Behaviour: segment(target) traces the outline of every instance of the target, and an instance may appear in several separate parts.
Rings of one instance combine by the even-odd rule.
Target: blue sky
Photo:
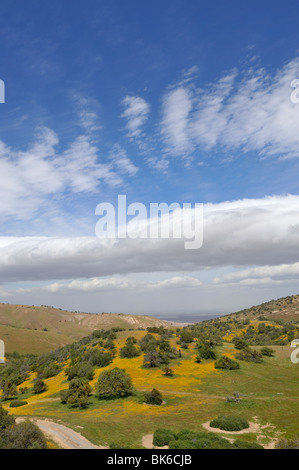
[[[1,2],[0,55],[0,78],[5,82],[5,103],[0,105],[0,276],[2,301],[50,305],[84,311],[116,311],[165,315],[230,311],[284,295],[298,293],[298,184],[299,104],[291,101],[292,81],[299,77],[298,20],[299,6],[297,1],[248,2],[228,1],[90,1],[5,1]],[[95,207],[102,202],[116,203],[118,194],[126,194],[129,202],[205,203],[204,246],[191,254],[173,240],[156,244],[125,241],[112,246],[103,245],[95,236]]]

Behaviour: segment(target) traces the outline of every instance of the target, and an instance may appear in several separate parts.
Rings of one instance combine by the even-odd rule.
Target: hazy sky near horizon
[[[38,1],[3,0],[1,4],[0,49],[0,79],[5,83],[5,103],[0,103],[0,302],[53,306],[91,312],[117,312],[180,316],[196,313],[226,313],[275,298],[298,293],[299,267],[299,40],[298,25],[299,5],[296,0],[260,2],[181,0],[163,1],[109,0]],[[182,239],[129,239],[103,240],[96,237],[95,227],[100,217],[94,212],[98,204],[108,202],[117,207],[117,195],[126,195],[128,204],[138,202],[149,208],[150,203],[203,203],[203,246],[196,250],[186,250]]]

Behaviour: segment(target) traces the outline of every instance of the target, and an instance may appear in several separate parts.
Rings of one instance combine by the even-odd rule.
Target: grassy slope
[[[74,428],[95,443],[102,444],[115,442],[134,448],[140,448],[143,435],[151,433],[160,426],[177,430],[186,428],[198,431],[202,430],[201,424],[221,414],[231,414],[241,416],[250,421],[257,419],[261,425],[270,424],[274,426],[263,430],[265,444],[279,432],[284,433],[286,437],[298,436],[299,390],[298,364],[292,364],[289,357],[291,349],[287,346],[274,346],[276,353],[275,358],[266,358],[264,364],[252,364],[239,361],[242,369],[234,371],[216,371],[212,361],[205,361],[200,364],[195,363],[195,343],[187,351],[183,350],[183,357],[172,362],[171,366],[176,374],[171,378],[163,376],[160,369],[142,369],[142,357],[131,359],[122,359],[117,356],[107,368],[117,367],[125,368],[131,375],[137,391],[136,395],[122,400],[99,401],[94,395],[91,399],[92,403],[87,410],[77,410],[61,404],[59,400],[53,401],[45,401],[59,396],[59,389],[67,387],[64,374],[47,380],[49,387],[48,391],[38,396],[27,393],[29,404],[21,408],[12,409],[11,412],[17,415],[32,415],[50,417]],[[167,405],[160,407],[155,407],[143,404],[143,390],[149,390],[157,387],[163,394]],[[116,344],[119,348],[123,345],[126,337],[133,335],[138,339],[144,335],[144,331],[121,332]],[[239,404],[226,402],[226,395],[231,395],[235,390],[246,395]],[[225,353],[234,356],[233,344],[225,343],[223,347],[217,349],[219,353]],[[256,440],[256,434],[239,435],[242,440]],[[104,369],[98,369],[93,384],[95,384],[99,373]],[[174,346],[176,338],[171,340]]]
[[[233,313],[226,315],[221,318],[225,321],[228,319],[257,319],[261,316],[267,317],[270,320],[275,320],[279,319],[287,322],[290,321],[299,321],[299,295],[295,295],[274,300],[255,306]]]
[[[50,307],[41,307],[6,304],[0,304],[0,338],[4,340],[7,352],[17,351],[21,353],[39,353],[47,352],[79,339],[87,335],[92,331],[98,329],[109,329],[113,327],[132,328],[145,328],[149,326],[153,326],[166,325],[167,323],[156,318],[148,316],[129,315],[119,314],[90,314],[74,312],[70,312]]]

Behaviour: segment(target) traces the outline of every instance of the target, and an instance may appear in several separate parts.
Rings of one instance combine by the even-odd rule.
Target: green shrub
[[[133,388],[131,376],[125,372],[125,370],[116,367],[112,369],[103,371],[100,375],[98,380],[97,387],[97,391],[99,398],[107,399],[124,397],[133,394]]]
[[[173,440],[169,442],[169,449],[196,449],[198,448],[194,442],[186,440],[178,439],[180,440]]]
[[[0,432],[14,425],[15,424],[15,420],[14,416],[9,415],[8,411],[6,410],[0,405]]]
[[[220,416],[210,422],[210,426],[214,428],[216,428],[227,431],[238,431],[249,428],[249,423],[244,418],[232,416]]]
[[[264,449],[264,447],[259,444],[255,442],[251,442],[238,440],[235,440],[233,444],[235,448],[240,449]]]
[[[215,363],[215,368],[221,369],[234,370],[239,369],[240,367],[239,363],[236,361],[232,359],[227,356],[223,355],[222,357],[218,359]]]
[[[261,348],[261,351],[260,351],[263,356],[273,357],[275,355],[275,351],[271,348],[267,347],[265,347]]]
[[[87,360],[85,361],[92,366],[99,367],[105,367],[111,363],[113,359],[112,354],[107,352],[102,351],[95,349],[88,351],[88,353],[83,357]],[[91,368],[89,372],[86,368],[87,374],[87,375],[91,375]]]
[[[176,437],[174,432],[170,430],[164,429],[158,429],[154,432],[153,443],[154,445],[160,447],[167,445],[168,445],[170,441],[175,440]]]
[[[10,406],[10,408],[18,407],[28,404],[28,402],[27,401],[19,400],[15,400],[11,402],[9,406]]]
[[[69,404],[73,407],[86,408],[89,404],[89,396],[91,392],[91,387],[86,379],[75,378],[70,381],[68,390],[61,390],[60,393],[61,402]]]
[[[202,432],[196,432],[186,429],[182,430],[177,433],[167,429],[157,429],[154,434],[154,438],[153,442],[155,446],[161,447],[167,445],[169,446],[169,449],[225,449],[248,448],[262,448],[255,443],[239,443],[239,440],[236,446],[228,441],[228,440],[214,433]]]
[[[196,356],[195,362],[197,363],[201,363],[202,362],[200,354],[198,353]]]
[[[61,367],[55,364],[51,364],[42,371],[41,374],[42,378],[46,379],[58,375],[59,373],[62,369]]]
[[[207,344],[200,344],[196,347],[198,347],[198,354],[201,359],[203,359],[210,360],[208,359],[214,360],[218,357],[217,356],[214,350]]]
[[[175,374],[174,373],[173,369],[169,368],[170,367],[166,367],[161,370],[165,373],[163,375],[171,377]]]
[[[234,346],[235,348],[240,350],[243,349],[248,346],[247,342],[244,340],[240,338],[237,338],[233,340]]]
[[[9,449],[47,449],[46,441],[44,436],[40,429],[34,424],[28,420],[13,426],[5,432],[4,441],[4,447],[2,448]]]
[[[42,393],[42,392],[46,391],[48,387],[47,386],[45,382],[41,379],[39,378],[34,381],[33,392],[36,394]]]
[[[131,338],[130,336],[128,339],[127,337],[126,345],[122,348],[120,350],[120,354],[119,352],[120,357],[125,358],[130,358],[137,357],[141,354],[140,349],[139,351],[135,345],[135,344]]]
[[[153,350],[150,350],[144,357],[144,366],[147,367],[151,368],[154,367],[159,367],[161,364],[161,356],[157,351]]]
[[[252,350],[252,349],[248,347],[244,347],[240,352],[236,354],[236,358],[242,360],[249,362],[252,362],[259,363],[263,362],[263,358],[261,353],[256,350]]]
[[[187,329],[182,329],[179,335],[179,337],[181,342],[184,343],[192,343],[194,339],[191,331]]]
[[[144,394],[144,399],[145,403],[155,405],[161,405],[163,401],[162,395],[158,390],[154,388],[152,391]]]
[[[158,343],[154,336],[152,334],[148,333],[141,339],[139,343],[140,345],[141,350],[145,352],[146,353],[155,350],[158,345]]]
[[[195,439],[198,437],[198,433],[190,430],[185,429],[180,431],[176,434],[176,439],[184,440],[190,440]]]
[[[117,443],[111,443],[109,447],[111,449],[115,449],[115,450],[119,449],[123,450],[124,449],[128,449],[130,448]]]
[[[197,441],[195,441],[196,449],[228,449],[233,448],[232,444],[226,439],[223,438],[214,434],[215,435],[212,435],[207,433],[204,435],[202,435],[198,437]]]
[[[202,432],[198,432],[198,433],[187,430],[177,434],[177,439],[170,441],[169,445],[169,449],[227,449],[234,448],[232,444],[227,440],[213,433]]]
[[[76,364],[66,369],[66,373],[69,381],[75,378],[85,378],[89,380],[92,380],[94,376],[94,370],[91,364],[89,364],[87,362],[83,362]]]

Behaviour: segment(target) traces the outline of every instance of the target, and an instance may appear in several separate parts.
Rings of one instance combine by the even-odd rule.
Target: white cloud
[[[92,100],[87,98],[83,96],[80,93],[76,92],[71,96],[73,101],[79,118],[79,124],[84,130],[86,132],[90,134],[97,132],[102,128],[99,122],[98,112],[99,106],[96,100]]]
[[[163,114],[161,126],[162,128],[162,134],[169,149],[169,151],[175,155],[183,155],[192,151],[192,146],[189,134],[189,115],[192,108],[192,102],[190,94],[187,88],[180,87],[167,93],[167,94],[163,99]]]
[[[168,169],[169,165],[169,160],[168,160],[165,158],[159,158],[152,156],[154,157],[149,157],[147,160],[147,164],[152,168],[156,169],[158,171],[164,172]]]
[[[123,174],[127,174],[131,176],[134,176],[138,171],[138,169],[128,157],[126,151],[123,149],[117,144],[115,145],[114,145],[110,155],[110,157],[116,167],[119,171],[119,172]]]
[[[223,284],[230,283],[228,284],[239,283],[243,284],[248,283],[257,283],[269,281],[277,282],[298,279],[299,277],[299,262],[295,262],[297,263],[283,264],[272,266],[269,265],[265,266],[261,266],[231,273],[228,273],[222,276],[217,277],[213,279],[213,284]]]
[[[42,128],[38,132],[32,145],[26,151],[15,151],[0,140],[0,216],[8,217],[27,218],[32,217],[45,203],[49,204],[51,195],[61,195],[65,192],[78,193],[94,193],[102,182],[106,183],[112,186],[120,185],[123,181],[122,174],[134,175],[137,169],[124,154],[104,162],[99,162],[99,149],[88,136],[82,135],[77,137],[64,152],[59,153],[57,149],[59,142],[58,136],[50,129]]]
[[[183,276],[184,277],[178,276],[160,281],[151,281],[147,282],[134,280],[127,278],[114,277],[106,278],[95,278],[84,280],[74,280],[67,283],[56,282],[45,286],[29,288],[20,288],[15,290],[15,294],[24,294],[48,292],[54,294],[69,294],[72,292],[82,293],[83,294],[98,293],[102,291],[136,290],[141,291],[163,289],[168,289],[191,288],[198,287],[202,285],[201,281],[193,277]],[[0,288],[0,293],[1,297],[10,295],[9,291],[1,290]]]
[[[291,102],[290,98],[292,91],[291,82],[299,76],[299,58],[296,58],[271,75],[266,73],[264,69],[249,69],[245,73],[235,70],[225,75],[217,82],[210,84],[203,89],[196,89],[194,85],[178,86],[164,97],[163,114],[161,124],[164,137],[167,143],[167,150],[171,149],[173,154],[186,157],[186,153],[198,148],[208,151],[213,150],[219,147],[227,151],[243,153],[254,151],[259,153],[261,157],[274,156],[284,158],[298,157],[299,134],[298,130],[299,118],[299,106]]]
[[[150,107],[149,105],[143,98],[135,96],[127,96],[123,99],[122,104],[125,108],[125,110],[122,115],[127,121],[127,126],[128,136],[131,138],[135,138],[140,136],[141,132],[141,128],[147,120]]]
[[[33,237],[14,238],[4,237],[0,238],[0,278],[1,282],[32,280],[68,279],[101,277],[119,274],[149,272],[190,272],[210,268],[222,267],[273,266],[298,262],[299,245],[298,230],[298,218],[299,196],[276,196],[252,200],[248,199],[217,204],[204,204],[204,229],[203,246],[197,250],[185,250],[183,239],[129,239],[103,240],[93,237],[61,238]],[[253,277],[250,273],[247,277]]]

